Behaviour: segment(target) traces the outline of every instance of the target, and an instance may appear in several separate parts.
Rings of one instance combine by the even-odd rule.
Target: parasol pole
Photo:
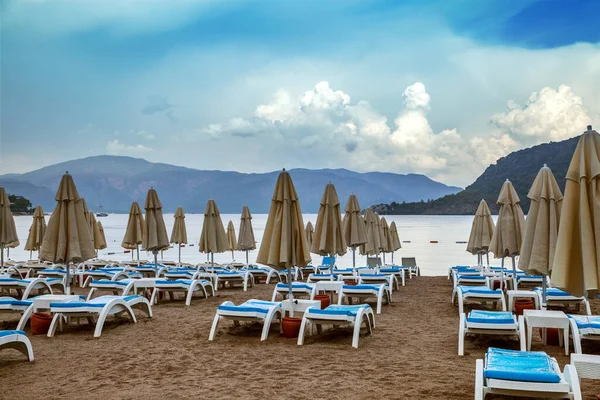
[[[214,273],[214,255],[212,251],[210,253],[211,264],[212,268],[212,272]]]
[[[70,295],[71,294],[70,287],[70,272],[71,264],[70,262],[66,264],[66,268],[65,281],[64,283],[65,287],[65,293],[66,295]]]
[[[353,265],[353,275],[357,276],[355,257],[356,246],[354,246],[352,247]]]
[[[512,274],[513,280],[513,289],[516,289],[516,282],[517,278],[516,273],[516,266],[515,257],[513,254],[512,258],[512,262],[513,276]]]
[[[181,267],[181,245],[182,244],[178,243],[178,262]]]
[[[249,265],[248,256],[248,250],[245,251],[246,255],[246,265]]]
[[[158,250],[153,250],[152,252],[154,256],[154,266],[156,269],[158,265],[157,258],[158,254]]]
[[[500,289],[503,290],[504,282],[504,257],[502,257],[501,260],[501,282]]]
[[[32,252],[30,249],[30,256],[29,258],[31,261],[32,257]]]
[[[287,270],[288,290],[288,298],[290,303],[290,307],[289,316],[292,317],[294,316],[293,298],[292,283],[292,274],[291,269],[293,268],[288,266]]]
[[[542,306],[541,304],[542,309],[546,307],[546,298],[547,284],[546,279],[547,281],[547,276],[546,274],[542,274],[543,278],[542,283]]]
[[[0,248],[0,269],[3,274],[4,272],[4,245],[3,242]]]

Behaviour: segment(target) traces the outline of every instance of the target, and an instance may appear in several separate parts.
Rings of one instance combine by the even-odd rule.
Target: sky
[[[288,168],[345,168],[357,171],[386,171],[400,173],[421,173],[446,184],[466,186],[496,160],[514,150],[580,135],[588,124],[600,126],[600,30],[597,23],[600,2],[593,0],[288,0],[173,0],[6,0],[1,2],[0,99],[0,174],[25,172],[62,161],[100,154],[124,155],[200,169],[262,172]]]

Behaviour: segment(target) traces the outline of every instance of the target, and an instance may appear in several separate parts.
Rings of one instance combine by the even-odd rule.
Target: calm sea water
[[[403,247],[394,253],[394,260],[399,262],[401,257],[415,257],[424,275],[445,275],[449,265],[464,265],[476,262],[476,258],[466,252],[466,243],[457,243],[457,241],[468,241],[472,220],[472,216],[384,216],[389,223],[396,222]],[[128,218],[128,214],[111,214],[107,217],[97,219],[103,223],[108,248],[99,252],[99,257],[104,259],[121,260],[131,259],[131,254],[125,254],[120,246],[126,227]],[[189,242],[194,245],[181,248],[182,262],[197,263],[206,260],[206,255],[199,253],[197,244],[200,236],[203,219],[203,214],[186,214],[186,224]],[[32,220],[31,216],[16,216],[15,220],[21,246],[10,250],[10,258],[14,260],[27,260],[30,254],[23,249]],[[258,248],[259,248],[267,218],[267,214],[255,214],[252,221]],[[237,235],[240,222],[240,214],[222,214],[222,219],[225,227],[229,220],[233,221]],[[347,254],[338,258],[337,265],[344,267],[352,267],[352,254],[350,250]],[[230,262],[232,258],[231,252],[214,255],[215,262]],[[164,259],[177,260],[177,247],[164,251]],[[172,229],[173,219],[172,214],[165,214],[165,220],[169,237]],[[315,225],[317,214],[304,214],[304,224],[310,221]],[[237,261],[245,261],[245,253],[235,251],[234,256]],[[357,250],[357,266],[365,265],[365,257],[359,255]],[[249,253],[250,263],[255,261],[258,250]],[[140,258],[150,259],[152,254],[140,251]],[[319,263],[322,257],[312,254],[313,263]],[[385,260],[390,262],[391,256],[388,252]],[[439,241],[435,245],[429,241]]]

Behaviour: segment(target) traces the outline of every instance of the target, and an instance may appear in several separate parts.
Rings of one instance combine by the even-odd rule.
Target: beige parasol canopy
[[[199,244],[199,251],[205,253],[210,253],[211,257],[211,262],[214,268],[214,253],[220,253],[225,252],[228,248],[227,236],[222,222],[218,208],[214,200],[212,199],[208,201],[204,215],[204,219]]]
[[[494,253],[496,258],[510,257],[519,255],[524,231],[525,223],[524,215],[520,206],[520,200],[511,182],[507,180],[503,185],[497,201],[500,207],[498,219],[490,245],[489,250]]]
[[[94,239],[94,245],[96,250],[100,250],[108,248],[107,247],[106,239],[103,227],[101,222],[97,220]]]
[[[256,242],[253,230],[252,223],[252,217],[249,208],[245,205],[242,212],[237,246],[237,250],[243,251],[247,251],[256,249]]]
[[[365,244],[367,241],[367,234],[363,217],[362,217],[359,203],[356,195],[352,194],[349,197],[345,207],[345,214],[342,222],[343,226],[344,238],[348,246],[354,249],[358,246]]]
[[[146,251],[151,251],[154,255],[154,264],[157,265],[157,257],[158,251],[164,250],[169,248],[169,240],[162,212],[162,205],[155,189],[151,187],[148,191],[144,208],[146,212],[145,217],[145,222],[142,246]]]
[[[227,235],[227,245],[228,243],[227,249],[231,251],[233,251],[237,249],[237,241],[236,236],[235,229],[234,225],[232,221],[229,221],[227,228],[226,237]]]
[[[363,255],[378,255],[380,247],[380,239],[378,226],[377,221],[373,212],[371,208],[367,208],[364,215],[365,225],[366,231],[367,241],[364,245],[360,246],[360,253]]]
[[[304,225],[298,196],[289,173],[284,170],[279,175],[272,198],[270,209],[263,237],[256,262],[281,270],[288,269],[288,281],[291,286],[291,269],[296,266],[304,268],[311,260],[305,233],[303,229]]]
[[[174,223],[170,239],[170,243],[179,244],[186,244],[188,243],[184,211],[182,207],[178,207],[174,215]]]
[[[128,222],[125,234],[122,242],[121,247],[128,249],[137,249],[139,245],[143,243],[143,235],[145,228],[145,224],[143,215],[140,207],[137,202],[133,202],[130,208]]]
[[[342,228],[342,219],[339,199],[337,193],[333,184],[327,183],[320,203],[312,245],[310,251],[323,256],[328,255],[332,256],[337,255],[343,256],[347,251],[347,247]],[[330,258],[331,262],[334,259]]]
[[[600,265],[600,135],[588,125],[588,130],[581,136],[567,172],[565,193],[561,213],[560,226],[553,263],[551,280],[553,285],[565,290],[573,295],[579,296],[588,291],[595,293],[600,287],[599,277]]]
[[[95,249],[97,250],[98,248],[96,244],[96,240],[98,239],[100,234],[99,233],[98,228],[97,221],[93,212],[88,212],[88,219],[89,227],[94,248]]]
[[[307,244],[309,248],[309,251],[312,246],[314,235],[314,229],[312,223],[309,221],[308,221],[305,227],[305,234],[307,242]]]
[[[387,252],[391,252],[393,246],[392,239],[390,235],[390,230],[389,226],[385,217],[381,217],[380,221],[383,233],[383,237],[385,240],[385,251]],[[382,246],[383,250],[384,246]]]
[[[4,188],[0,186],[0,268],[4,268],[4,248],[8,247],[18,241],[15,223],[10,207],[10,202],[7,193]]]
[[[563,197],[552,171],[545,165],[537,175],[527,197],[532,200],[527,217],[525,232],[521,248],[521,252],[519,260],[519,269],[531,274],[540,274],[547,275],[552,267],[558,234],[561,209]]]
[[[35,209],[33,216],[33,221],[29,231],[28,237],[24,249],[30,251],[38,251],[40,248],[42,243],[46,228],[46,223],[44,213],[42,207],[38,205]]]
[[[381,222],[381,220],[378,214],[374,212],[375,221],[376,219],[377,230],[379,237],[379,251],[384,253],[387,252],[387,240],[384,233],[383,226]]]
[[[85,218],[84,208],[71,175],[67,173],[62,176],[55,198],[57,205],[49,220],[40,251],[40,260],[66,264],[83,262],[94,257],[95,253],[88,224]],[[66,268],[66,292],[70,294],[70,277],[70,268]]]
[[[482,199],[479,205],[473,220],[469,239],[467,247],[467,251],[474,255],[478,255],[478,263],[482,265],[481,255],[488,253],[492,237],[494,233],[495,226],[488,206],[486,201]]]
[[[394,253],[395,251],[400,249],[401,248],[401,244],[397,228],[395,221],[392,221],[392,222],[389,227],[389,236],[391,240],[391,247],[389,247],[390,252],[391,250],[392,256],[392,265],[394,262]]]

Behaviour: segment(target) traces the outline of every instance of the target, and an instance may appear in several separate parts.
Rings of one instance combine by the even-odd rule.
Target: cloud
[[[146,153],[152,151],[152,149],[146,146],[141,144],[133,145],[128,145],[121,143],[117,138],[108,142],[106,148],[108,154],[114,155],[135,154]]]
[[[579,133],[583,127],[589,124],[592,120],[584,106],[582,98],[574,93],[571,87],[562,85],[555,89],[546,87],[537,92],[533,92],[523,107],[513,101],[508,101],[508,108],[506,112],[493,115],[489,121],[502,131],[517,138],[524,144],[535,144],[536,142],[549,140],[558,141],[572,137]]]
[[[332,89],[328,82],[323,81],[297,97],[283,89],[276,91],[271,102],[257,106],[252,117],[247,119],[236,117],[223,124],[211,124],[199,131],[215,140],[230,137],[257,137],[264,155],[287,154],[292,163],[308,159],[316,160],[314,167],[344,167],[366,171],[371,170],[424,173],[438,180],[450,179],[468,182],[488,165],[510,152],[522,147],[547,141],[548,137],[558,140],[574,136],[589,119],[580,99],[569,87],[562,85],[558,89],[544,88],[532,94],[525,106],[511,105],[509,112],[492,115],[493,128],[476,136],[463,136],[456,127],[446,127],[438,132],[434,131],[428,118],[431,111],[431,97],[422,81],[410,85],[403,91],[403,104],[391,126],[386,116],[376,110],[366,101],[353,102],[350,96],[343,91]],[[289,149],[295,149],[291,155]]]
[[[165,96],[153,95],[155,96],[148,96],[147,103],[142,110],[142,113],[149,115],[162,112],[167,111],[172,109],[173,105],[169,103],[167,97]]]
[[[136,131],[135,134],[136,135],[143,138],[144,139],[148,140],[152,140],[156,137],[154,135],[144,130],[138,130],[140,131]]]

